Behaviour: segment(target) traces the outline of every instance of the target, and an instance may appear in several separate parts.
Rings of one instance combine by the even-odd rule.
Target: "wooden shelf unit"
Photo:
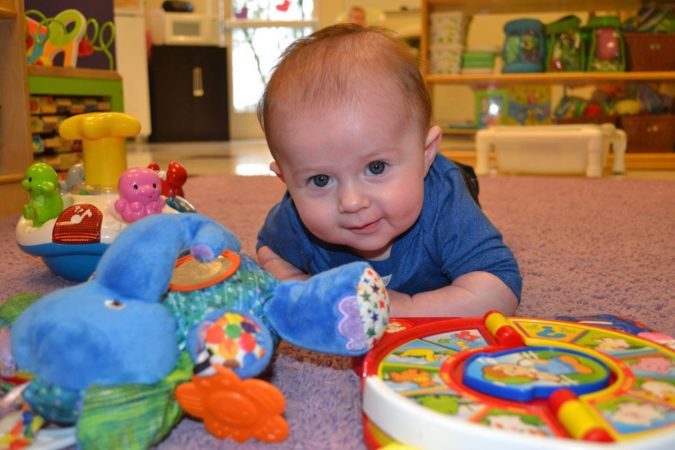
[[[94,98],[109,103],[109,108],[103,109],[119,112],[124,111],[122,78],[116,71],[97,69],[29,65],[27,69],[28,77],[28,90],[31,97],[74,98]],[[35,153],[33,158],[37,161],[44,161],[51,165],[58,171],[64,171],[75,163],[80,162],[82,152],[76,151],[62,151],[47,150],[42,153]],[[46,138],[57,138],[57,131],[41,133]],[[71,113],[64,113],[52,112],[44,115],[58,116],[69,115]]]
[[[0,0],[0,19],[9,19],[9,20],[17,18],[17,11],[14,0]]]
[[[456,85],[477,86],[528,84],[562,84],[570,86],[577,86],[608,82],[636,81],[657,82],[675,82],[675,71],[633,72],[606,72],[529,73],[493,74],[448,74],[438,75],[429,73],[430,28],[429,21],[431,12],[452,11],[461,11],[467,16],[482,14],[523,14],[531,16],[541,13],[558,12],[562,14],[583,11],[602,11],[624,17],[637,11],[641,4],[641,0],[552,0],[548,1],[534,0],[422,0],[421,11],[420,68],[432,94],[435,85]],[[627,153],[625,158],[627,169],[658,169],[675,170],[675,152],[671,153]],[[475,162],[475,156],[469,152],[446,150],[444,153],[467,163]]]
[[[110,98],[111,111],[123,111],[122,81],[120,75],[113,71],[56,67],[27,66],[25,56],[24,11],[23,0],[0,0],[0,82],[0,199],[0,217],[20,212],[23,206],[28,200],[28,195],[20,185],[26,169],[33,161],[29,100],[29,94],[88,96],[95,97],[105,96]]]
[[[25,45],[23,11],[23,0],[0,0],[0,72],[0,199],[0,217],[19,212],[28,199],[28,195],[20,184],[27,166],[32,162],[31,137],[29,122],[26,68],[24,51]]]
[[[502,0],[426,0],[422,2],[423,15],[425,7],[443,8],[450,11],[462,11],[470,15],[479,14],[510,14],[556,12],[587,11],[592,3],[592,9],[596,11],[635,11],[639,6],[642,0],[514,0],[506,1]]]
[[[548,73],[521,73],[499,74],[461,74],[425,75],[425,81],[429,84],[439,84],[474,85],[497,84],[501,85],[514,84],[552,84],[585,85],[593,83],[632,81],[675,81],[675,71],[655,71],[653,72],[570,72]]]
[[[123,97],[123,88],[121,76],[115,71],[109,70],[63,67],[50,67],[30,65],[28,69],[28,86],[30,95],[81,96],[91,96],[96,97],[101,96],[110,97],[111,111],[123,112],[124,108]]]

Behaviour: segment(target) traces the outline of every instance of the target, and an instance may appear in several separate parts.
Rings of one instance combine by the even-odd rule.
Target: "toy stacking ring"
[[[236,272],[240,264],[240,259],[239,255],[226,249],[219,257],[208,263],[202,263],[198,261],[191,255],[184,256],[177,261],[172,277],[169,289],[172,291],[191,291],[205,288],[220,283]]]

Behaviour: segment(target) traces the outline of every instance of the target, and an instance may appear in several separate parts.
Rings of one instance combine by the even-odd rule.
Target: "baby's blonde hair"
[[[374,94],[386,99],[396,99],[399,105],[398,112],[400,119],[410,120],[418,126],[423,140],[430,126],[431,107],[429,95],[415,58],[407,45],[392,32],[381,28],[359,26],[352,24],[336,24],[322,29],[291,44],[283,53],[268,83],[258,106],[258,118],[269,143],[274,138],[274,114],[280,110],[287,115],[299,110],[308,105],[312,108],[330,108],[338,106],[357,106],[364,101],[365,94]]]

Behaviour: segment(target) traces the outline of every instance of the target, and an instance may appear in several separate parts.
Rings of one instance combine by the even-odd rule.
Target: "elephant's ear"
[[[128,226],[105,252],[98,265],[94,276],[98,283],[114,292],[121,298],[131,298],[151,302],[158,302],[167,289],[171,278],[177,257],[183,249],[190,249],[196,258],[202,261],[209,261],[218,256],[225,248],[240,251],[239,242],[231,232],[216,222],[202,215],[201,214],[160,214],[147,217]]]

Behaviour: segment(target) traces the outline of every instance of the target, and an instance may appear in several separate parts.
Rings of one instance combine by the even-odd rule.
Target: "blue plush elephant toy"
[[[364,355],[386,330],[389,306],[386,291],[381,279],[367,263],[353,263],[302,281],[278,281],[241,251],[238,239],[220,224],[198,213],[152,215],[127,227],[103,255],[91,281],[53,292],[32,303],[14,322],[11,329],[12,351],[18,368],[35,376],[22,395],[34,414],[63,425],[75,424],[77,445],[81,448],[146,448],[162,440],[181,417],[182,410],[203,412],[205,403],[191,395],[205,386],[199,382],[225,373],[224,368],[236,374],[238,383],[263,381],[253,378],[265,370],[280,338],[312,351],[349,356]],[[221,438],[276,440],[259,432],[243,433],[223,428],[216,416],[203,415],[206,429]],[[176,404],[174,391],[193,382],[193,389],[187,389],[187,406]]]

